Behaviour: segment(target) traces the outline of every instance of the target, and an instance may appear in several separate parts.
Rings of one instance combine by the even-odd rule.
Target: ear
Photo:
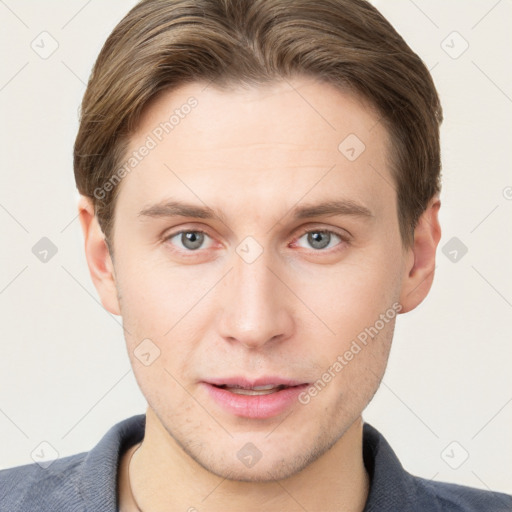
[[[441,230],[438,218],[438,213],[441,205],[439,197],[436,196],[430,201],[428,206],[419,219],[414,232],[414,241],[412,247],[408,248],[400,298],[400,302],[403,308],[399,313],[405,313],[417,307],[424,299],[427,295],[432,285],[434,276],[436,251],[441,235]]]
[[[109,312],[115,315],[121,315],[117,295],[114,268],[110,253],[103,233],[100,227],[94,212],[94,207],[90,198],[81,195],[78,204],[79,217],[84,236],[85,246],[85,253],[88,266],[91,277],[103,305]]]

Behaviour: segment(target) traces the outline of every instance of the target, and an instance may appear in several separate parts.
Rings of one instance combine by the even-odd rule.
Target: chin
[[[206,449],[194,450],[193,446],[197,445],[183,447],[190,457],[206,470],[221,478],[233,481],[259,483],[269,482],[286,479],[295,475],[311,464],[329,450],[337,442],[337,438],[334,434],[331,438],[319,437],[309,447],[298,439],[291,445],[285,446],[282,440],[275,444],[267,442],[262,444],[267,445],[260,450],[253,444],[249,442],[235,442],[236,447],[215,445],[207,454]],[[308,440],[310,444],[312,440],[310,436]]]
[[[208,471],[221,478],[232,481],[254,483],[262,483],[273,482],[277,480],[282,480],[291,477],[299,472],[310,463],[306,460],[301,462],[295,459],[290,461],[267,461],[264,465],[261,460],[257,465],[251,468],[242,468],[240,463],[224,464],[217,463],[210,466],[207,462],[203,463],[199,460],[196,461],[203,466]]]

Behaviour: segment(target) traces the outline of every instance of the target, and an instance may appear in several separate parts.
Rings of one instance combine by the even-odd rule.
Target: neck
[[[362,419],[358,418],[338,441],[331,448],[303,470],[286,479],[266,482],[243,482],[221,478],[202,467],[183,450],[166,431],[152,410],[148,408],[146,416],[146,430],[143,442],[127,451],[121,463],[119,481],[120,511],[138,511],[132,493],[142,512],[154,512],[174,510],[196,510],[212,512],[243,510],[249,512],[261,511],[276,512],[315,510],[346,512],[362,512],[369,492],[369,478],[365,469],[362,454]],[[130,472],[131,486],[128,480],[128,462],[131,458]]]

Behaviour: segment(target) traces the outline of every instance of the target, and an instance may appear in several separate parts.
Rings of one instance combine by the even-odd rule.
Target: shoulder
[[[423,510],[459,512],[479,512],[484,510],[487,512],[512,512],[512,496],[507,494],[450,483],[442,482],[436,482],[415,476],[410,475],[416,490],[416,500]]]
[[[50,465],[44,467],[36,463],[0,470],[0,510],[8,510],[12,512],[19,512],[31,510],[64,510],[83,511],[86,507],[80,506],[81,500],[79,488],[80,472],[87,453],[84,452],[52,461]]]
[[[404,469],[391,447],[382,434],[369,424],[365,422],[363,432],[363,456],[365,465],[371,479],[370,492],[364,512],[391,512],[420,510],[424,512],[512,512],[512,496],[502,493],[479,489],[451,483],[434,481],[413,475]]]
[[[117,475],[120,457],[128,447],[141,441],[145,431],[145,415],[141,414],[121,421],[113,426],[90,451],[59,458],[40,465],[36,463],[0,470],[0,511],[17,512],[33,512],[34,510],[48,512],[113,512],[117,510]]]

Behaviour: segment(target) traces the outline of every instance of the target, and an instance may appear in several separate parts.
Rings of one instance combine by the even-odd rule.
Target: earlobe
[[[403,308],[400,313],[407,312],[415,308],[424,300],[431,288],[433,281],[436,262],[436,251],[441,235],[441,230],[438,217],[438,213],[441,205],[439,197],[435,196],[430,202],[427,208],[421,216],[416,226],[414,233],[414,241],[412,245],[408,250],[409,254],[408,262],[404,271],[400,301]]]
[[[94,207],[90,198],[81,195],[78,204],[78,211],[84,237],[84,246],[87,263],[92,280],[97,290],[103,305],[109,312],[116,315],[120,315],[120,309],[117,295],[114,268],[110,253],[103,233],[94,212]]]

